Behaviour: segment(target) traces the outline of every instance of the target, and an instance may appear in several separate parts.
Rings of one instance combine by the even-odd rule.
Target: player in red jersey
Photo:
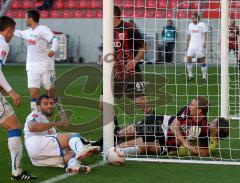
[[[240,60],[238,52],[238,41],[239,31],[239,27],[235,25],[235,20],[232,19],[230,22],[229,31],[229,53],[232,50],[234,53],[236,57],[238,64],[240,64]]]

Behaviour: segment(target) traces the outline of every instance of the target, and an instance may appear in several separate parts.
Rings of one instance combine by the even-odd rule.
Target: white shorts
[[[53,70],[41,71],[33,70],[35,71],[27,70],[28,84],[28,88],[40,88],[42,84],[42,87],[43,85],[44,89],[49,90],[50,88],[55,86],[56,78],[55,71]]]
[[[201,48],[193,48],[189,47],[187,51],[187,57],[191,57],[192,58],[196,57],[197,58],[201,58],[205,57],[205,49],[200,47]]]
[[[15,114],[13,109],[6,99],[0,94],[0,124],[1,124],[9,117]]]
[[[58,140],[55,135],[47,135],[45,136],[33,136],[25,138],[25,145],[29,156],[33,165],[38,166],[62,167],[63,168],[65,164],[63,158],[64,154],[60,147]]]

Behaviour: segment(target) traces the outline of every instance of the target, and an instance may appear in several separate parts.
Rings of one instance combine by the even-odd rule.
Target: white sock
[[[80,165],[80,162],[74,157],[73,157],[68,161],[67,166],[70,167],[76,166]]]
[[[189,77],[193,77],[192,70],[192,63],[190,62],[188,62],[186,63],[187,67],[188,75]]]
[[[20,129],[16,129],[14,130],[8,131],[8,147],[10,152],[12,164],[12,175],[16,176],[22,173],[21,165],[22,153],[23,149],[21,139],[20,137],[21,133]]]
[[[72,151],[76,153],[80,152],[83,148],[84,146],[80,138],[80,135],[78,134],[72,134],[72,136],[70,138],[69,142],[69,146]]]
[[[125,154],[130,155],[138,155],[139,153],[139,147],[138,146],[135,146],[131,147],[126,147],[122,149],[124,150]]]
[[[207,67],[206,62],[205,64],[201,64],[202,78],[206,78],[207,76]]]
[[[32,98],[31,101],[30,105],[31,109],[31,111],[33,111],[37,110],[37,108],[36,99]]]

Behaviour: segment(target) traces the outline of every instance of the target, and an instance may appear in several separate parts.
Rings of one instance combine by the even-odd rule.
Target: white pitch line
[[[41,182],[39,183],[54,183],[65,179],[71,176],[78,175],[80,174],[68,173],[64,173],[66,174],[59,175],[54,177]],[[105,165],[105,162],[103,161],[101,161],[95,164],[90,165],[90,167],[91,169],[101,166]]]

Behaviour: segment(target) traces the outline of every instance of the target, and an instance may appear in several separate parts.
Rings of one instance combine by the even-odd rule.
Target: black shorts
[[[158,116],[153,115],[149,116],[146,116],[145,120],[136,124],[135,123],[136,137],[142,137],[143,141],[146,142],[153,142],[158,141],[160,145],[161,146],[165,146],[165,135],[164,135],[162,127],[164,116]]]

